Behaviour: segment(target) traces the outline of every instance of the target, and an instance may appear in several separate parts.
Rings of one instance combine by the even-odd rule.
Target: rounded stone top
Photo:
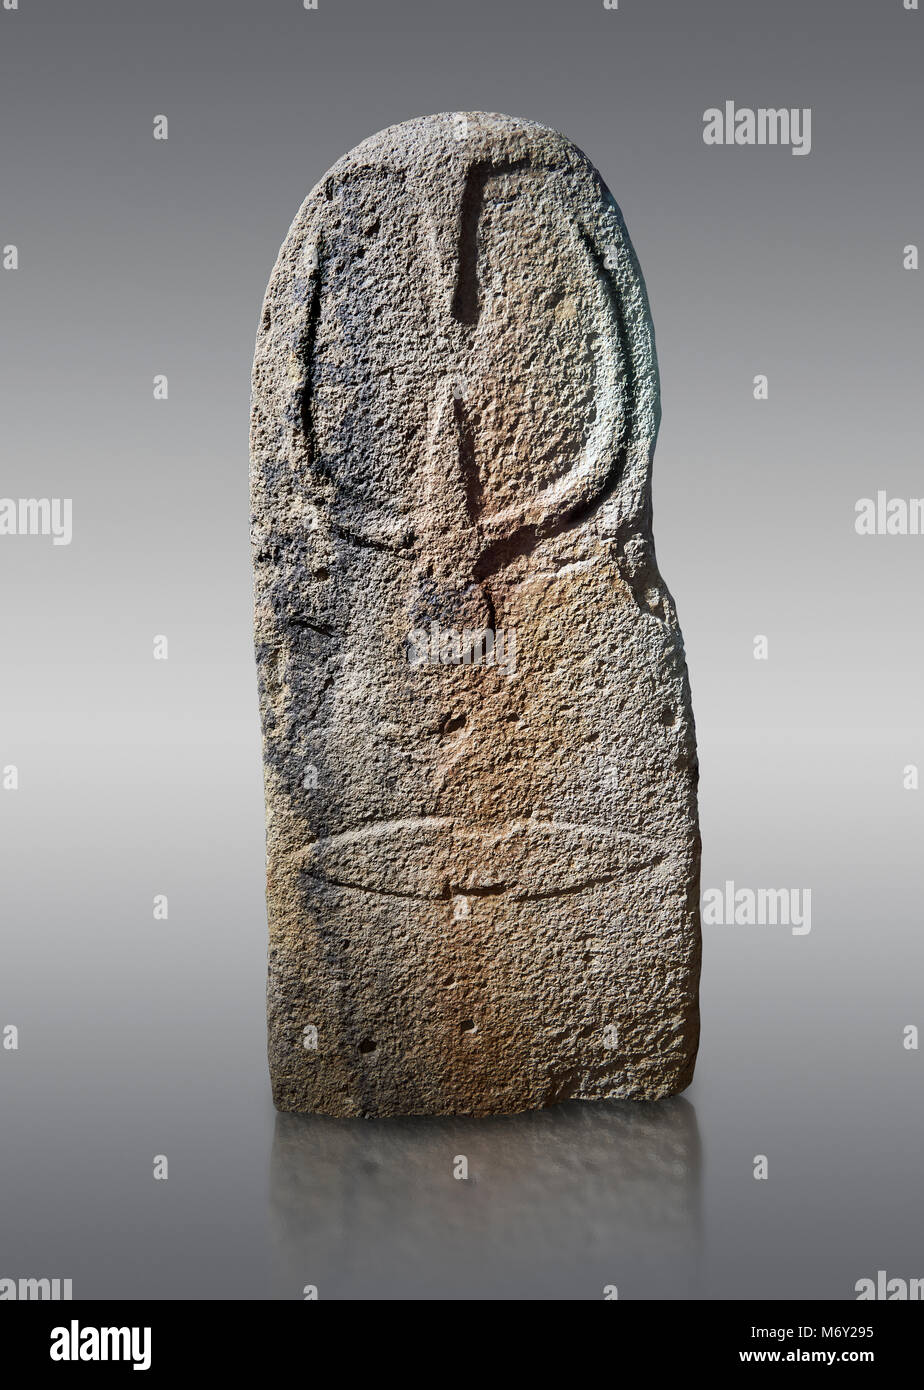
[[[478,111],[455,111],[418,117],[387,127],[361,142],[337,161],[328,174],[335,176],[350,167],[376,165],[394,169],[442,164],[459,156],[469,162],[474,158],[515,160],[529,156],[533,162],[547,168],[583,168],[596,173],[586,155],[561,133],[540,123],[499,113]]]
[[[433,496],[423,510],[437,530],[454,535],[478,565],[494,563],[498,547],[525,545],[594,512],[613,530],[638,528],[648,512],[651,451],[658,425],[658,387],[653,337],[642,277],[618,207],[593,165],[574,144],[552,128],[497,112],[442,112],[393,125],[369,137],[338,160],[308,194],[283,245],[266,298],[254,374],[264,401],[277,389],[280,403],[265,406],[266,428],[292,428],[285,450],[361,509],[349,525],[370,543],[401,548],[422,529],[421,495]],[[464,477],[445,462],[461,451],[467,461]],[[445,496],[447,468],[454,478],[452,498]]]

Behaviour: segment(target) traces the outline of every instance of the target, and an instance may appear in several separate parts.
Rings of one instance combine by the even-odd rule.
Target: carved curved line
[[[593,273],[602,289],[610,319],[610,332],[601,333],[600,373],[597,396],[603,403],[580,462],[529,501],[516,503],[498,513],[486,515],[479,509],[477,529],[481,542],[475,568],[483,577],[501,568],[520,555],[530,553],[539,539],[577,524],[614,492],[622,476],[627,442],[631,438],[636,404],[636,374],[618,284],[605,262],[594,235],[581,223],[576,229]],[[308,366],[300,403],[301,424],[311,464],[318,460],[311,417],[311,359],[320,306],[320,235],[314,243],[319,264],[310,277],[310,298],[298,355]],[[408,560],[408,521],[379,512],[374,528],[336,528],[347,543],[383,549]]]
[[[343,881],[312,871],[306,871],[305,876],[326,886],[373,896],[380,896],[428,903],[439,902],[449,902],[456,893],[465,897],[504,896],[509,894],[512,902],[539,901],[570,896],[624,877],[623,873],[595,877],[569,886],[542,891],[514,891],[514,885],[505,885],[488,893],[484,890],[459,888],[454,892],[452,888],[439,897],[379,888]]]
[[[557,821],[539,821],[533,819],[489,822],[474,825],[458,820],[454,817],[429,816],[425,817],[410,817],[389,821],[380,821],[368,823],[312,841],[296,854],[302,854],[322,849],[337,849],[369,840],[386,837],[396,832],[453,829],[457,827],[467,836],[495,836],[505,831],[512,836],[537,831],[545,833],[563,832],[585,836],[599,836],[616,841],[627,840],[656,850],[661,848],[664,841],[632,832],[615,830],[599,825]]]
[[[340,847],[403,830],[424,829],[438,829],[455,825],[454,817],[411,817],[390,821],[372,822],[329,836],[322,837],[310,843],[305,849],[313,850],[322,846],[326,848]]]
[[[605,408],[598,410],[597,420],[580,462],[530,501],[513,505],[494,515],[481,518],[479,529],[490,543],[504,542],[515,545],[518,533],[534,528],[538,537],[569,512],[587,510],[600,500],[604,491],[614,489],[622,472],[626,441],[630,437],[635,405],[635,372],[618,289],[591,234],[583,225],[578,225],[578,234],[595,277],[603,290],[610,317],[610,332],[599,335],[603,344],[597,399],[602,397]],[[625,368],[624,380],[618,371],[622,362]]]

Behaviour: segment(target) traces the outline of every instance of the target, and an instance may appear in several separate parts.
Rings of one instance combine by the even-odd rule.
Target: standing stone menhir
[[[340,160],[306,199],[281,250],[265,300],[254,368],[252,459],[256,625],[267,800],[270,1068],[279,1109],[355,1115],[515,1112],[570,1098],[657,1098],[681,1091],[691,1081],[698,1039],[699,875],[695,741],[683,647],[673,603],[656,568],[651,529],[650,468],[659,415],[657,368],[644,284],[617,205],[583,154],[553,130],[496,114],[454,113],[410,121],[376,135]]]

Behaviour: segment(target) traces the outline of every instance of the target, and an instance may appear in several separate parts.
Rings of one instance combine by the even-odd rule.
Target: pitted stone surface
[[[270,1070],[279,1109],[355,1115],[518,1112],[568,1098],[662,1098],[691,1081],[698,1039],[699,873],[695,739],[683,647],[673,602],[656,567],[651,530],[650,469],[659,416],[657,366],[644,284],[618,207],[585,156],[555,131],[485,112],[415,119],[382,132],[343,157],[306,199],[282,248],[266,295],[253,372],[252,483],[256,618],[267,810]]]

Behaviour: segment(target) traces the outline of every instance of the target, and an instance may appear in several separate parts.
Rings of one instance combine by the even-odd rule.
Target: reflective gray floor
[[[601,1297],[607,1284],[639,1297],[691,1297],[696,1287],[701,1245],[701,1157],[695,1110],[681,1097],[660,1105],[570,1104],[538,1113],[474,1122],[461,1119],[396,1121],[369,1125],[279,1115],[275,1127],[271,1167],[272,1232],[283,1276],[278,1292],[298,1288],[299,1278],[336,1297],[391,1298],[402,1290],[428,1298],[524,1298]]]

